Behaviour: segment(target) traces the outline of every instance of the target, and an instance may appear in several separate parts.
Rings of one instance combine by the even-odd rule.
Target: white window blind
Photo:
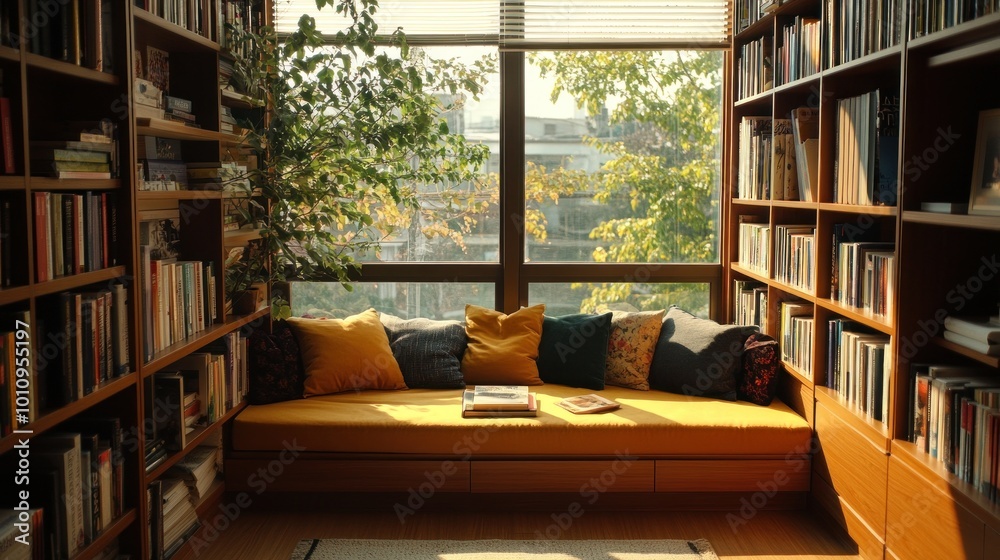
[[[401,26],[412,44],[497,44],[505,50],[594,48],[726,48],[729,44],[732,31],[731,0],[382,0],[375,18],[382,33],[387,35]],[[330,5],[318,11],[313,0],[275,0],[275,27],[280,34],[296,30],[299,17],[306,12],[316,18],[318,30],[331,35],[347,26],[347,20]]]

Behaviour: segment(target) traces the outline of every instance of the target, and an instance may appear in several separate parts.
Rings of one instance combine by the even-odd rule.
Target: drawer
[[[827,481],[815,474],[813,475],[811,496],[815,503],[836,522],[840,525],[857,547],[858,556],[864,560],[883,560],[885,547],[881,535],[876,535],[868,525],[833,489]]]
[[[548,492],[570,492],[590,496],[596,496],[605,492],[652,492],[654,488],[654,462],[650,460],[632,460],[559,461],[471,461],[471,491],[475,493]]]

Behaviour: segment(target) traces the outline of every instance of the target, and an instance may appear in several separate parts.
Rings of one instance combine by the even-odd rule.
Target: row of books
[[[811,379],[812,375],[813,340],[814,329],[813,306],[810,302],[781,302],[779,320],[781,356],[782,360]]]
[[[41,530],[33,534],[31,540],[41,545],[44,551],[38,551],[44,558],[65,559],[73,558],[89,545],[122,514],[124,495],[123,434],[118,418],[75,418],[57,430],[31,439],[31,470],[28,490],[31,497],[31,505],[41,511]],[[7,456],[4,461],[14,461],[15,457]],[[98,556],[106,557],[103,551]]]
[[[776,225],[774,229],[775,245],[774,279],[796,288],[811,293],[815,288],[815,225]]]
[[[773,39],[769,36],[764,36],[741,45],[737,68],[736,78],[738,82],[737,87],[737,100],[745,99],[769,90],[774,86]]]
[[[776,86],[788,83],[817,74],[821,70],[822,58],[822,46],[821,35],[822,29],[819,18],[796,16],[792,23],[782,27],[781,43],[777,46],[776,61],[774,72],[774,82]]]
[[[240,56],[248,55],[246,44],[238,44],[233,40],[231,28],[258,33],[263,23],[263,14],[259,4],[254,0],[218,0],[218,35],[220,47]]]
[[[910,38],[920,37],[971,20],[1000,11],[1000,0],[911,0],[908,7],[909,17],[909,28]]]
[[[108,179],[120,177],[120,161],[118,157],[118,126],[108,118],[100,121],[74,123],[82,130],[78,132],[67,132],[65,123],[56,123],[39,127],[41,133],[55,140],[31,140],[30,145],[31,173],[37,176],[49,176],[61,179]]]
[[[834,201],[842,204],[895,206],[897,197],[897,168],[899,148],[899,99],[892,96],[880,97],[879,89],[859,96],[838,100],[837,145],[834,173]]]
[[[36,279],[42,281],[106,268],[116,263],[113,250],[117,243],[117,213],[112,194],[105,192],[64,193],[54,192],[34,192],[34,228],[36,252]]]
[[[163,18],[168,21],[203,36],[208,37],[212,28],[212,12],[209,0],[135,0],[135,5]]]
[[[836,280],[832,285],[831,298],[843,306],[859,308],[878,316],[887,317],[891,316],[893,310],[892,303],[895,291],[895,267],[894,244],[890,242],[855,242],[838,244],[833,247],[835,261],[833,270]]]
[[[1000,316],[992,316],[987,319],[981,318],[947,316],[944,322],[944,330],[943,335],[945,339],[980,353],[991,356],[1000,356]]]
[[[189,491],[183,480],[176,478],[164,478],[152,481],[147,490],[149,544],[151,560],[162,560],[171,557],[196,530],[200,526],[195,508],[189,498]]]
[[[38,327],[40,356],[36,363],[48,393],[43,401],[46,406],[63,406],[93,392],[104,383],[130,372],[127,290],[123,284],[115,283],[110,288],[81,293],[69,291],[58,295],[57,310],[44,313]],[[53,356],[49,348],[59,349]]]
[[[734,6],[736,18],[738,25],[737,33],[742,31],[759,20],[764,14],[781,4],[783,0],[738,0]]]
[[[44,540],[30,538],[30,536],[43,534],[44,528],[44,511],[39,508],[33,508],[26,510],[20,510],[0,508],[0,555],[6,560],[40,560],[45,558]],[[25,534],[29,535],[29,539],[25,539]]]
[[[766,276],[770,276],[770,253],[771,229],[768,224],[754,223],[740,223],[738,236],[738,261],[741,266],[759,274]]]
[[[735,324],[747,326],[758,326],[761,332],[767,332],[768,300],[768,290],[766,285],[756,281],[734,280],[733,295],[734,310],[733,315]]]
[[[903,0],[843,0],[834,7],[834,2],[827,3],[827,31],[829,35],[829,45],[833,64],[842,64],[897,45],[901,40]]]
[[[27,3],[28,13],[26,18],[33,28],[26,36],[31,52],[99,71],[113,72],[113,40],[116,2],[112,0],[77,0],[50,3],[39,0],[31,0]]]
[[[1000,486],[1000,382],[993,373],[982,369],[943,364],[913,364],[911,368],[909,440],[919,449],[943,464],[948,470],[969,484],[993,502],[1000,501],[998,490]]]
[[[891,371],[890,337],[881,333],[875,333],[854,322],[843,319],[832,319],[828,325],[827,386],[835,391],[857,410],[877,421],[887,422]]]
[[[144,348],[147,361],[154,354],[209,327],[216,320],[216,280],[215,267],[212,262],[192,261],[171,261],[151,258],[151,245],[140,245],[143,285],[145,338]]]
[[[774,119],[764,116],[742,117],[740,126],[739,139],[740,143],[736,195],[738,199],[763,200],[788,200],[813,201],[818,183],[818,147],[819,117],[817,109],[804,107],[793,110],[788,118]]]

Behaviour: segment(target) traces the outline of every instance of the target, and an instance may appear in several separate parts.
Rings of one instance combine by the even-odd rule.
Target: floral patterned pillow
[[[270,335],[262,329],[255,330],[249,337],[248,374],[248,384],[247,403],[257,405],[302,398],[304,390],[304,373],[297,341],[286,321],[274,321]]]
[[[769,405],[775,396],[780,369],[780,356],[778,350],[778,343],[767,334],[756,333],[749,336],[745,342],[743,354],[743,377],[738,386],[738,399],[748,401],[763,406]]]
[[[649,390],[650,386],[648,380],[650,369],[664,314],[664,310],[645,312],[626,312],[614,311],[612,317],[612,326],[608,344],[608,352],[605,365],[605,384],[641,390]]]

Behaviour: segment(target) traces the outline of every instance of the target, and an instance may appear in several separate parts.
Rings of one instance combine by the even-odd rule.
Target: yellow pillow
[[[304,397],[356,390],[369,389],[393,390],[407,388],[399,366],[392,353],[387,335],[376,311],[370,310],[342,319],[316,319],[290,318],[288,322],[298,341],[305,371]]]
[[[542,385],[536,362],[543,324],[544,304],[521,309],[509,315],[474,305],[466,305],[466,331],[468,338],[468,345],[462,360],[462,370],[466,384]]]

